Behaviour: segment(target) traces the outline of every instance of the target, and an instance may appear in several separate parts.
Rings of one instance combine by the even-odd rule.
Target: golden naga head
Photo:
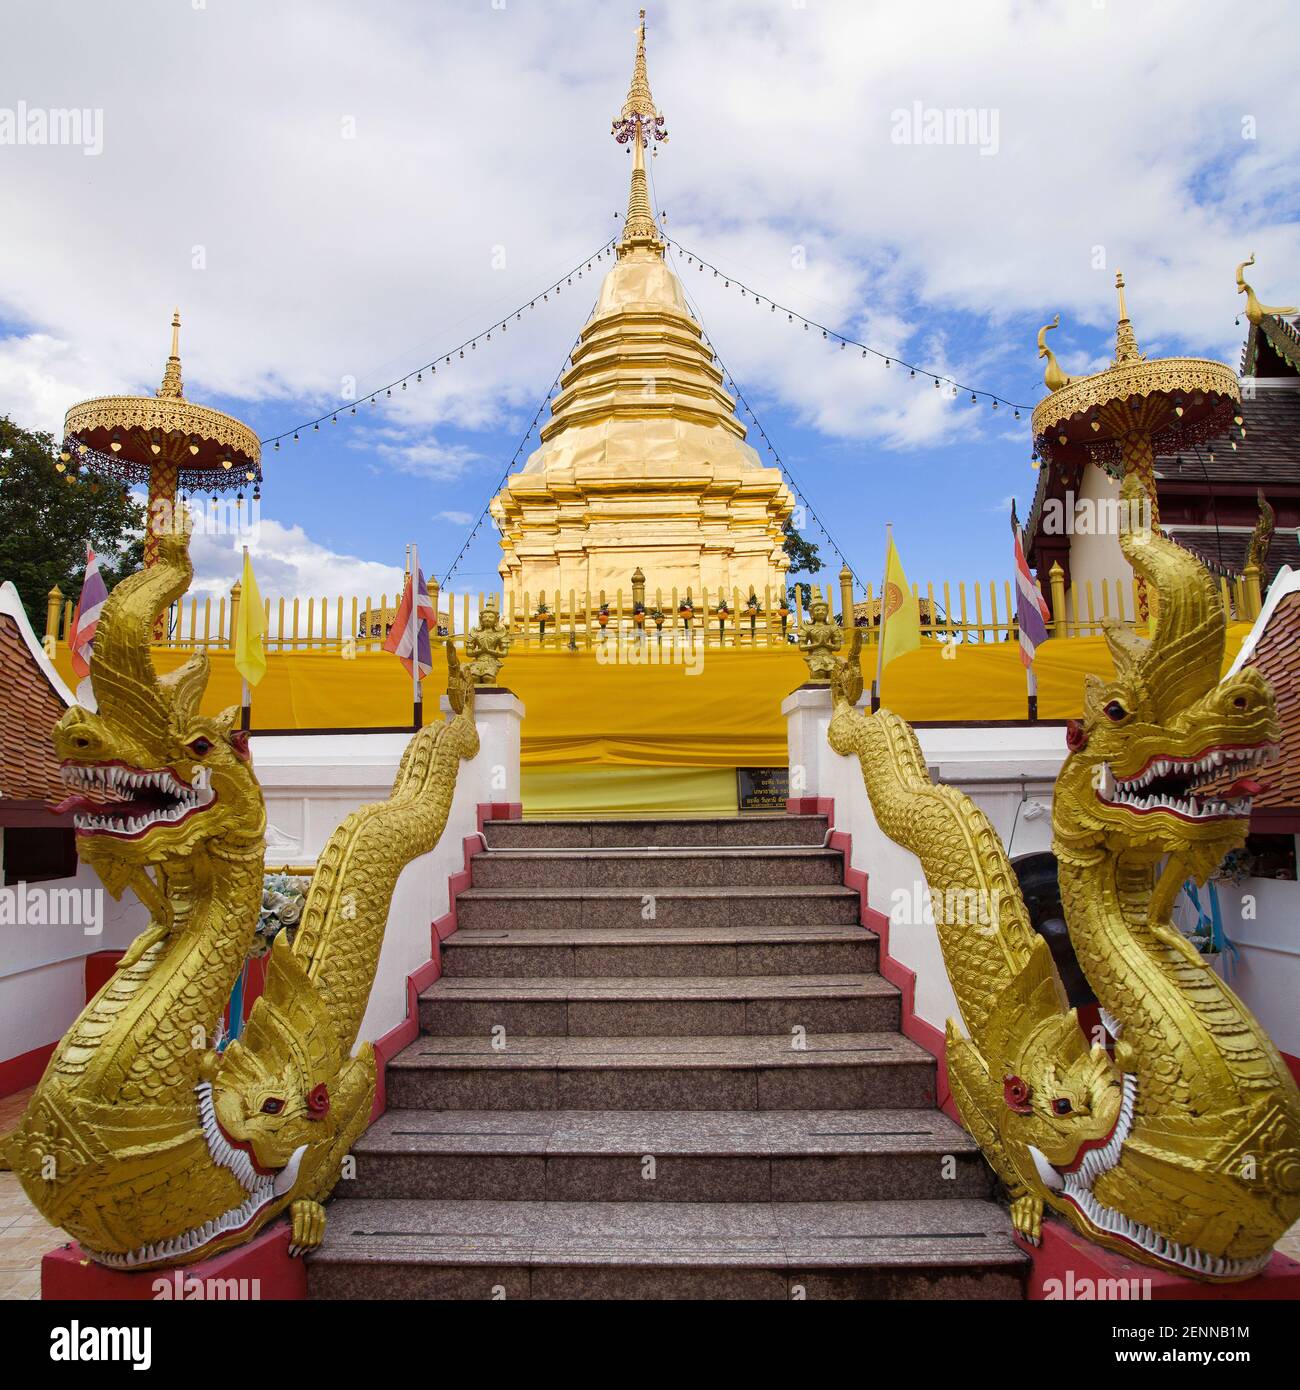
[[[856,707],[864,692],[864,679],[860,662],[862,639],[862,630],[854,626],[845,656],[836,658],[830,681],[833,704],[837,709],[841,706]]]
[[[447,695],[453,714],[458,716],[467,713],[471,723],[474,715],[475,684],[472,677],[468,671],[461,663],[452,640],[447,638],[445,645],[448,672]]]
[[[1026,1187],[1050,1203],[1054,1197],[1053,1171],[1067,1171],[1079,1163],[1090,1150],[1108,1142],[1114,1134],[1122,1108],[1122,1079],[1119,1069],[1101,1044],[1089,1045],[1073,1009],[1069,1009],[1045,937],[1036,937],[1028,964],[997,1000],[984,1041],[993,1083],[1002,1085],[1004,1103],[998,1115],[1001,1141]]]
[[[169,675],[158,677],[148,650],[154,623],[187,589],[192,575],[186,526],[160,536],[158,563],[124,579],[107,598],[97,631],[91,673],[98,710],[72,706],[54,727],[53,740],[63,779],[72,793],[60,806],[74,813],[78,851],[115,895],[147,866],[191,852],[200,843],[225,833],[260,840],[264,827],[263,803],[251,766],[246,735],[237,729],[237,706],[211,717],[198,713],[208,675],[208,657],[200,652]]]
[[[1166,855],[1180,856],[1176,869],[1210,871],[1227,852],[1244,844],[1252,797],[1263,789],[1254,772],[1277,756],[1280,734],[1271,690],[1260,674],[1248,669],[1220,682],[1227,624],[1218,586],[1197,559],[1152,528],[1145,489],[1132,475],[1122,484],[1120,546],[1134,569],[1159,595],[1149,641],[1130,628],[1113,623],[1105,630],[1116,673],[1113,681],[1087,678],[1083,720],[1072,723],[1067,735],[1070,751],[1057,784],[1053,819],[1059,841],[1068,848],[1096,845],[1154,860]]]

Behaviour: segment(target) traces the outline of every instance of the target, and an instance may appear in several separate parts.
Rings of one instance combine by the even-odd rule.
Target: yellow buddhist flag
[[[263,604],[254,574],[248,550],[245,546],[241,584],[241,591],[234,638],[234,665],[249,686],[255,686],[266,673],[267,663],[262,641],[265,630],[265,618]]]
[[[884,585],[882,593],[880,668],[905,652],[920,648],[920,623],[919,604],[906,577],[891,532],[888,543]]]

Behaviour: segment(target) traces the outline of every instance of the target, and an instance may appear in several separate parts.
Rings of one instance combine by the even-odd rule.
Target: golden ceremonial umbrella
[[[226,413],[184,399],[179,352],[179,310],[173,315],[171,351],[160,387],[153,396],[110,396],[84,401],[67,410],[64,427],[63,464],[125,484],[147,482],[150,515],[145,537],[145,565],[152,565],[157,557],[159,532],[169,524],[179,489],[216,493],[237,489],[242,500],[243,487],[252,484],[254,498],[260,495],[261,470],[259,438],[244,424]]]

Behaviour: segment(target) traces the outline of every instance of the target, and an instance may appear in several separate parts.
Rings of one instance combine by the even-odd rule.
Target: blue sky
[[[172,305],[180,304],[187,394],[236,414],[265,436],[291,427],[337,401],[351,377],[360,396],[491,326],[613,235],[626,197],[628,158],[607,134],[631,73],[636,7],[594,3],[254,4],[147,0],[122,17],[87,2],[19,9],[0,63],[0,105],[99,111],[103,150],[0,145],[0,175],[19,214],[0,226],[0,411],[53,430],[69,404],[90,395],[153,389],[162,370]],[[653,164],[655,202],[679,243],[796,311],[1015,403],[1043,395],[1035,334],[1059,310],[1054,346],[1067,371],[1095,370],[1111,351],[1118,267],[1142,348],[1238,359],[1233,266],[1253,250],[1260,298],[1284,303],[1300,295],[1294,18],[1287,5],[1108,3],[933,5],[675,1],[649,6],[649,73],[672,137]],[[888,520],[914,581],[1002,580],[1010,570],[1006,499],[1033,495],[1028,423],[843,351],[689,266],[682,275],[707,332],[805,492],[863,578],[876,582]],[[267,455],[258,565],[265,593],[363,593],[391,583],[408,540],[418,541],[426,570],[442,575],[491,493],[595,298],[594,271],[431,379]],[[499,547],[487,522],[453,582],[476,590],[493,583]],[[197,552],[199,587],[224,588],[238,573],[235,551],[212,540]],[[921,118],[972,110],[978,124],[930,145]],[[807,530],[837,571],[838,560],[810,520]]]

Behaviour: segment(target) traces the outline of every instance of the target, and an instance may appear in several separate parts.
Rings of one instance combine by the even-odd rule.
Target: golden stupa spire
[[[1116,336],[1116,354],[1112,365],[1118,366],[1131,362],[1145,361],[1145,356],[1140,352],[1132,325],[1128,316],[1124,294],[1125,284],[1122,272],[1116,272],[1116,284],[1119,300],[1119,317]]]
[[[179,309],[176,308],[173,313],[171,351],[166,365],[161,385],[155,394],[159,399],[183,399],[183,388],[179,350],[179,334],[180,324]]]
[[[645,48],[645,11],[641,10],[634,70],[628,93],[620,114],[612,123],[612,133],[620,144],[631,144],[633,163],[627,213],[623,233],[618,249],[620,254],[638,248],[663,249],[651,208],[643,150],[652,138],[657,142],[667,140],[664,119],[655,106],[648,79]]]

